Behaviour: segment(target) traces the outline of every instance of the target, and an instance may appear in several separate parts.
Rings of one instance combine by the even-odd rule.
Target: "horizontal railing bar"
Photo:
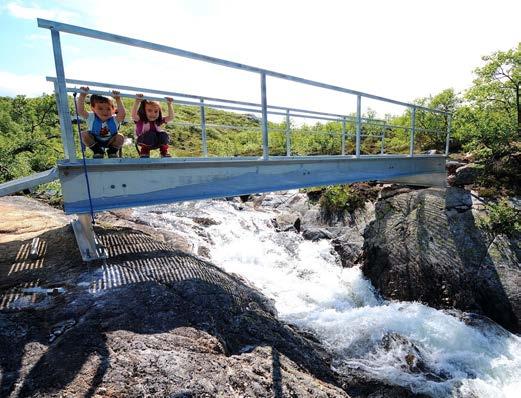
[[[216,128],[217,127],[235,129],[246,129],[261,130],[261,127],[259,126],[242,126],[226,125],[218,124],[206,123],[206,127],[212,127]],[[194,124],[194,126],[201,126],[198,124]]]
[[[321,117],[320,116],[308,115],[294,114],[290,114],[290,117],[298,117],[310,119],[323,120],[334,121],[341,122],[342,119],[340,118]]]
[[[262,105],[254,103],[241,101],[228,100],[216,98],[200,96],[182,93],[151,89],[113,84],[111,84],[73,79],[66,79],[66,83],[73,84],[79,84],[91,86],[109,88],[121,90],[144,92],[174,96],[178,96],[187,98],[202,99],[208,101],[212,101],[237,104],[262,107],[260,106]],[[332,116],[336,118],[346,118],[347,122],[355,122],[355,118],[354,116],[323,112],[313,111],[297,108],[293,108],[278,106],[268,105],[268,108],[293,111],[294,112],[303,112],[312,115],[317,115]],[[306,115],[290,114],[291,117],[296,117],[311,118],[311,116]],[[371,120],[385,123],[385,120],[375,119],[371,119],[362,117],[362,120]],[[58,80],[53,77],[47,77],[46,80],[51,82],[55,82]],[[212,104],[204,103],[197,103],[201,106],[209,106]],[[255,111],[255,113],[260,113],[261,109]],[[336,119],[324,119],[327,120],[338,120]],[[279,113],[275,113],[278,115],[283,115]],[[165,101],[162,97],[160,100]]]
[[[102,87],[128,91],[144,92],[156,94],[161,94],[171,96],[176,96],[208,101],[212,101],[237,104],[251,106],[256,106],[261,107],[261,104],[249,102],[230,100],[223,99],[212,97],[208,97],[189,94],[184,93],[164,91],[165,90],[150,89],[139,87],[127,86],[89,81],[73,79],[66,79],[66,83],[73,84],[78,84],[98,87]],[[353,116],[330,113],[294,108],[272,105],[267,105],[268,108],[293,111],[328,116],[332,116],[342,118],[344,117],[351,120],[355,120]],[[57,82],[56,78],[47,76],[45,80],[52,82]],[[256,112],[261,113],[260,109]],[[199,104],[204,106],[206,104]]]
[[[210,108],[236,110],[248,112],[252,112],[256,110],[253,110],[248,108],[236,107],[214,104],[205,104],[205,107]],[[200,107],[200,103],[193,102],[180,100],[176,100],[176,104],[195,106]],[[107,92],[95,90],[89,90],[88,93],[93,94],[108,96],[112,96],[112,92]],[[157,101],[164,100],[164,98],[149,96],[143,96],[142,99]],[[131,98],[136,99],[135,95],[128,94],[124,93],[119,94],[120,97]],[[81,91],[75,88],[67,88],[67,92],[79,92]],[[280,112],[277,113],[273,112],[269,112],[273,114],[284,115],[284,113]]]
[[[246,112],[260,112],[256,110],[248,108],[227,106],[228,105],[210,104],[206,103],[203,105],[207,108],[224,109],[241,111]],[[308,115],[296,115],[302,117],[320,120],[341,121],[337,119]],[[197,102],[186,101],[180,100],[175,100],[177,104],[194,106],[201,107],[201,103]],[[107,92],[95,90],[89,90],[88,93],[93,94],[108,96],[112,96],[112,92]],[[144,99],[156,101],[165,101],[165,99],[160,97],[146,96],[146,95],[140,98]],[[120,97],[130,98],[135,99],[135,95],[128,94],[124,93],[119,93]],[[287,114],[282,112],[268,111],[268,114],[275,115],[285,116]],[[68,87],[66,91],[74,93],[77,92],[82,92],[78,88],[74,88]]]
[[[200,102],[194,102],[179,100],[174,101],[178,104],[185,105],[210,108],[234,110],[246,112],[260,112],[260,110],[253,109],[240,107],[235,107],[223,105],[215,104],[204,103],[202,106]],[[340,121],[337,119],[329,118],[310,115],[296,115],[292,114],[291,116],[305,117],[306,118],[321,120]],[[107,92],[95,90],[89,90],[88,93],[108,96],[112,96],[112,92]],[[146,95],[140,98],[144,99],[156,101],[165,101],[165,99],[160,97],[146,96]],[[283,112],[268,111],[268,114],[275,115],[285,116],[287,114]],[[135,95],[123,93],[118,94],[122,97],[136,99]],[[74,88],[68,87],[66,91],[74,93],[77,92],[82,92],[78,88]]]
[[[273,71],[205,55],[176,48],[127,37],[68,24],[37,18],[39,27],[97,39],[151,50],[166,53],[219,65],[231,68],[253,72],[299,83],[354,95],[407,107],[427,110],[435,113],[448,114],[448,112],[436,109],[432,109],[408,103],[366,93],[337,86],[323,83]]]

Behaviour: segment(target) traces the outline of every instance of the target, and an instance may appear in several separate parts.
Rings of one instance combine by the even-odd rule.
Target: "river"
[[[206,247],[211,261],[228,272],[240,275],[274,301],[280,319],[314,333],[334,356],[333,367],[341,373],[356,369],[374,379],[409,388],[413,392],[426,394],[433,397],[518,397],[521,390],[521,339],[492,322],[469,314],[459,314],[438,310],[413,302],[390,302],[380,298],[370,282],[364,278],[359,267],[342,268],[329,240],[312,241],[304,240],[300,234],[293,232],[277,232],[272,223],[276,210],[272,205],[261,206],[256,209],[249,204],[223,200],[211,200],[135,209],[134,215],[152,226],[172,230],[186,237],[196,253],[200,247]],[[201,218],[208,219],[206,227],[201,225]],[[461,315],[469,321],[463,323]]]

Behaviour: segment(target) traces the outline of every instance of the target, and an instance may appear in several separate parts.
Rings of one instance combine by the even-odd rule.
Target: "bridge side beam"
[[[290,158],[285,157],[277,158],[271,157],[269,161],[257,160],[216,161],[212,159],[194,161],[177,159],[150,159],[146,162],[141,162],[137,159],[111,159],[103,161],[91,160],[87,162],[93,208],[95,212],[111,209],[141,206],[276,191],[314,186],[341,184],[363,181],[391,181],[426,186],[445,186],[445,156],[419,155],[412,158],[400,156],[379,155],[370,157],[339,156],[328,159]],[[81,163],[62,162],[59,167],[60,177],[64,199],[64,210],[68,214],[90,213],[90,202],[85,184],[84,171]]]

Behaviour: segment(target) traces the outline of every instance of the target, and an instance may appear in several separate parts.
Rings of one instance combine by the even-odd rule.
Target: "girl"
[[[136,125],[135,131],[137,138],[137,145],[140,146],[140,158],[150,158],[150,150],[159,148],[161,157],[171,157],[168,151],[169,135],[160,128],[161,125],[172,121],[174,116],[173,107],[173,98],[169,97],[165,97],[168,105],[168,117],[162,117],[161,108],[160,103],[143,99],[143,94],[136,94],[136,99],[132,111],[132,118]]]

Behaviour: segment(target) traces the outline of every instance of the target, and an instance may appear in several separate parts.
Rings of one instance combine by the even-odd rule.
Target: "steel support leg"
[[[84,261],[90,261],[109,258],[106,248],[101,245],[96,236],[92,225],[90,215],[86,214],[79,214],[77,219],[71,222],[75,235],[80,252]]]

